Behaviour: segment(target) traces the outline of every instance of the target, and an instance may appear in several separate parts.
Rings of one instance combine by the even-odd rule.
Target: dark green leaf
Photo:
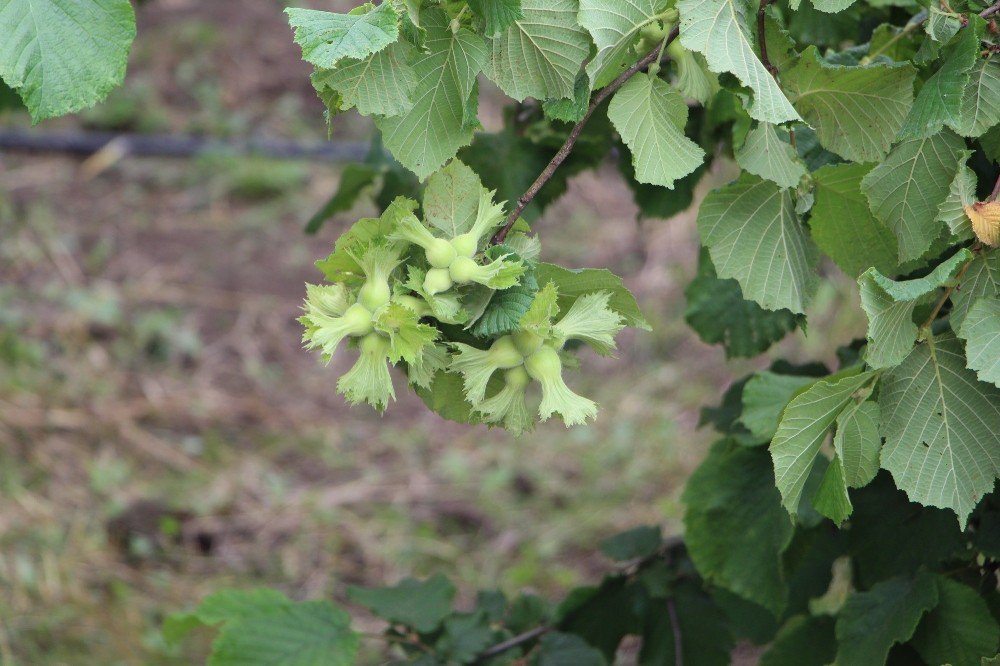
[[[770,648],[761,658],[760,666],[825,666],[833,662],[836,655],[837,645],[834,633],[834,618],[827,616],[814,617],[799,615],[791,618],[782,626]]]
[[[395,586],[386,588],[369,588],[349,587],[348,596],[354,601],[366,607],[383,619],[409,626],[421,633],[427,633],[436,629],[450,612],[456,591],[454,585],[444,576],[439,574],[423,582],[410,578],[405,579]]]
[[[928,664],[948,663],[952,666],[977,666],[983,658],[995,655],[1000,641],[1000,630],[985,601],[971,588],[942,576],[936,576],[939,604],[924,617],[913,636],[912,644]]]
[[[551,632],[544,636],[540,642],[540,648],[533,657],[531,662],[532,666],[605,666],[608,662],[600,651],[592,647],[584,640],[577,635],[555,632]]]
[[[730,663],[730,654],[733,644],[725,614],[697,583],[685,579],[676,585],[671,602],[665,599],[655,601],[647,612],[639,661],[640,666],[667,666],[677,664],[688,666],[725,666]],[[675,637],[675,630],[680,637],[680,655]]]
[[[336,192],[321,209],[311,217],[305,228],[306,234],[314,234],[321,228],[323,224],[336,214],[350,210],[356,203],[360,196],[377,178],[379,172],[374,168],[364,164],[351,164],[344,169]]]
[[[662,544],[662,534],[659,526],[640,526],[607,538],[600,543],[600,551],[615,561],[624,561],[643,558],[653,554]]]

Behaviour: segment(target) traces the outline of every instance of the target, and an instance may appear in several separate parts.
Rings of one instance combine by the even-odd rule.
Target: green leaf
[[[354,207],[362,193],[375,182],[379,174],[378,170],[365,164],[350,164],[343,169],[337,191],[320,210],[310,218],[305,228],[305,234],[315,234],[325,222],[332,218],[335,214],[349,210]]]
[[[539,100],[569,98],[574,97],[574,85],[581,67],[589,54],[590,44],[587,34],[577,23],[578,0],[522,0],[523,16],[490,42],[491,55],[486,73],[507,95],[518,101],[531,97]]]
[[[936,220],[945,223],[953,236],[963,239],[971,238],[972,234],[971,222],[963,207],[976,202],[976,174],[966,165],[962,165],[952,182],[948,196],[940,207]]]
[[[0,5],[0,32],[4,37],[0,42],[0,79],[19,93],[35,122],[84,109],[100,101],[124,79],[130,46],[136,34],[135,17],[129,0],[4,0]]]
[[[756,127],[750,131],[743,145],[736,153],[736,161],[743,170],[771,181],[783,188],[794,188],[806,173],[806,169],[792,146],[782,137],[786,135],[783,130],[781,137],[775,126],[768,123],[758,123]]]
[[[818,281],[815,270],[819,254],[796,215],[790,192],[755,176],[744,174],[737,181],[711,192],[702,203],[697,221],[703,244],[708,247],[718,275],[723,278],[734,278],[739,282],[744,296],[771,310],[785,309],[803,314],[816,289]]]
[[[704,159],[704,151],[683,133],[688,111],[686,104],[680,93],[663,80],[655,77],[641,75],[632,78],[615,94],[608,109],[608,116],[632,153],[635,177],[639,182],[672,188],[675,180],[682,178],[699,167]]]
[[[362,115],[398,116],[408,113],[413,107],[413,94],[417,85],[416,75],[409,63],[413,56],[414,49],[406,42],[398,42],[363,59],[344,59],[333,69],[319,69],[312,76],[313,83],[317,88],[328,87],[336,91],[341,99],[338,108],[330,111],[346,110],[355,106]]]
[[[768,456],[762,450],[743,447],[724,439],[713,446],[707,458],[689,479],[682,498],[688,507],[685,517],[685,540],[689,553],[699,572],[707,581],[763,606],[777,615],[782,611],[788,591],[780,557],[791,541],[793,530],[791,521],[780,505],[780,497],[774,485]]]
[[[930,574],[920,574],[913,578],[896,577],[877,584],[868,591],[855,594],[848,599],[836,623],[836,636],[839,643],[836,663],[854,666],[882,666],[885,662],[890,649],[894,644],[904,642],[912,636],[921,617],[937,603],[938,595],[934,576]]]
[[[780,78],[788,90],[794,106],[809,125],[814,128],[823,147],[847,159],[861,162],[881,160],[885,156],[904,121],[913,102],[914,68],[908,64],[876,64],[854,67],[827,64],[822,60],[816,47],[811,45],[803,53],[797,64]]]
[[[957,122],[949,123],[952,128],[963,136],[976,137],[983,135],[986,131],[1000,123],[1000,61],[992,57],[985,59],[978,59],[969,74],[968,84],[963,93]]]
[[[426,223],[444,232],[444,238],[453,238],[471,230],[476,220],[482,196],[485,191],[481,184],[479,177],[474,171],[459,160],[454,159],[445,168],[438,171],[428,180],[422,205]]]
[[[658,666],[683,663],[692,666],[729,666],[733,644],[730,628],[730,620],[699,583],[691,580],[670,581],[671,601],[661,598],[654,599],[646,613],[642,637],[642,645],[638,661],[639,666]],[[679,646],[676,642],[672,613],[676,620],[676,630],[680,636]]]
[[[288,607],[294,604],[283,594],[270,588],[258,588],[246,590],[225,589],[214,592],[205,597],[194,613],[202,623],[211,625],[232,621],[237,621],[268,614]]]
[[[845,481],[848,487],[856,488],[865,486],[873,480],[879,469],[879,459],[882,443],[879,432],[880,414],[878,403],[871,401],[865,401],[844,410],[837,418],[835,435],[833,441],[835,452],[841,463]]]
[[[774,436],[777,430],[782,413],[788,403],[800,390],[816,381],[815,377],[796,375],[779,374],[769,371],[755,373],[743,389],[743,411],[740,420],[761,443],[769,442]]]
[[[343,58],[364,59],[397,41],[399,37],[399,18],[391,2],[386,2],[378,6],[366,5],[362,7],[368,11],[343,14],[309,9],[289,8],[285,10],[295,34],[295,42],[301,46],[304,60],[320,68],[332,68]]]
[[[350,629],[350,615],[324,600],[291,605],[280,610],[227,624],[213,644],[213,650],[208,662],[209,666],[270,666],[276,664],[286,664],[298,666],[350,666],[354,664],[360,644],[360,637]]]
[[[897,242],[890,228],[871,214],[867,200],[861,190],[861,182],[871,169],[870,165],[856,164],[826,165],[813,173],[815,201],[810,213],[809,225],[816,245],[847,274],[856,277],[872,266],[883,273],[892,273],[898,265]]]
[[[492,337],[513,332],[519,328],[521,318],[529,309],[538,290],[538,284],[533,271],[529,271],[521,279],[521,283],[513,287],[495,292],[482,316],[477,321],[470,331],[475,335],[481,337]]]
[[[892,474],[898,487],[906,492],[910,499],[919,503],[954,510],[963,528],[969,514],[983,496],[990,491],[1000,470],[1000,441],[995,434],[1000,431],[1000,388],[978,381],[974,373],[967,369],[961,342],[950,333],[915,347],[903,363],[886,374],[882,381],[879,402],[883,417],[882,432],[886,439],[882,454],[882,466]]]
[[[644,318],[634,297],[624,284],[621,278],[606,269],[567,269],[556,265],[542,262],[537,265],[536,278],[539,284],[546,285],[552,281],[558,289],[560,309],[566,312],[575,300],[582,295],[600,291],[606,291],[612,294],[607,307],[622,316],[628,326],[645,330],[652,330]]]
[[[900,132],[900,138],[904,139],[929,136],[937,132],[946,124],[953,126],[959,123],[964,94],[971,78],[969,73],[979,56],[979,30],[971,27],[962,31],[959,35],[942,53],[943,65],[924,83]]]
[[[484,612],[477,612],[452,615],[444,620],[442,637],[436,642],[435,647],[442,657],[447,657],[447,663],[465,664],[474,662],[478,654],[490,646],[493,641],[494,633]]]
[[[935,294],[939,288],[950,283],[973,257],[969,250],[963,248],[925,277],[897,282],[886,277],[874,269],[869,269],[859,279],[862,306],[868,317],[869,324],[867,334],[868,344],[865,355],[866,363],[875,368],[885,368],[897,365],[909,354],[918,336],[918,326],[913,321],[914,310],[922,301]]]
[[[1000,251],[991,250],[982,252],[973,260],[961,282],[960,289],[953,292],[951,297],[953,305],[950,317],[951,326],[953,330],[959,330],[969,310],[974,303],[981,298],[1000,298]]]
[[[800,317],[787,310],[769,311],[752,301],[744,299],[739,284],[733,279],[719,279],[707,251],[702,249],[699,260],[698,275],[689,284],[685,291],[687,306],[684,316],[686,321],[698,334],[703,341],[710,344],[723,344],[727,357],[751,357],[763,352],[782,339],[798,325]]]
[[[962,26],[962,15],[945,11],[935,6],[929,8],[929,13],[925,29],[926,33],[934,40],[943,44],[949,42],[958,32]]]
[[[791,514],[797,512],[804,487],[822,443],[839,415],[853,400],[857,392],[866,386],[875,375],[871,372],[830,378],[817,382],[794,398],[785,409],[777,431],[770,447],[775,473],[775,482],[782,496],[782,503]]]
[[[645,558],[656,552],[663,543],[661,529],[657,526],[640,526],[618,534],[601,541],[599,545],[601,552],[615,561],[625,561]]]
[[[937,606],[927,614],[918,626],[913,636],[911,643],[928,664],[950,664],[954,666],[978,666],[983,658],[993,656],[1000,640],[1000,628],[983,598],[973,588],[939,575],[936,580],[939,601]]]
[[[584,639],[576,635],[557,632],[549,632],[541,639],[538,650],[532,658],[531,666],[605,666],[607,662],[602,653],[588,644]]]
[[[548,99],[543,102],[543,110],[546,117],[551,120],[576,124],[585,116],[590,102],[590,92],[589,80],[584,72],[580,72],[575,80],[573,96],[565,99]]]
[[[468,0],[468,4],[471,10],[485,21],[486,36],[493,37],[507,30],[514,21],[523,18],[521,7],[521,0]]]
[[[476,91],[476,78],[487,62],[486,46],[481,37],[464,28],[455,33],[451,32],[449,19],[442,10],[432,9],[423,13],[422,20],[427,33],[426,50],[412,65],[417,81],[413,108],[403,116],[375,119],[386,145],[399,162],[422,178],[427,177],[472,140],[473,129],[466,121],[466,111]]]
[[[835,525],[841,525],[851,514],[853,508],[848,493],[842,465],[839,457],[835,456],[827,467],[819,487],[812,500],[812,506],[821,514],[832,520]]]
[[[888,225],[897,237],[900,260],[907,261],[919,258],[940,235],[942,225],[937,219],[939,207],[948,197],[950,186],[961,165],[965,151],[964,140],[947,130],[930,137],[904,141],[895,146],[884,161],[873,169],[862,181],[862,188],[876,217]]]
[[[440,626],[445,617],[449,615],[456,592],[454,585],[443,575],[439,574],[423,582],[410,578],[405,579],[394,587],[369,589],[356,587],[348,587],[348,596],[354,601],[364,606],[383,619],[408,626],[420,633],[430,633]]]
[[[605,86],[636,61],[633,49],[641,29],[657,20],[657,15],[667,7],[667,0],[580,0],[578,19],[580,25],[588,31],[597,47],[597,53],[588,64],[586,70],[590,78],[591,88],[596,90]]]
[[[837,645],[834,633],[834,619],[828,616],[813,617],[798,615],[789,619],[781,628],[767,652],[761,657],[760,666],[825,666],[833,662],[836,655]]]
[[[981,382],[990,382],[1000,386],[1000,299],[980,299],[973,304],[963,322],[958,335],[966,341],[966,352],[969,368],[975,370]]]
[[[751,116],[758,121],[776,124],[800,119],[798,112],[794,109],[775,80],[758,58],[751,34],[751,22],[747,15],[747,5],[741,0],[680,0],[677,6],[681,14],[680,39],[685,48],[703,53],[711,70],[717,73],[730,72],[753,91],[753,100],[748,110]]]

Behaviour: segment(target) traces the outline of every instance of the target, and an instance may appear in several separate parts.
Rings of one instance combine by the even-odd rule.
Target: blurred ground
[[[319,278],[311,263],[326,253],[339,231],[368,209],[339,217],[315,239],[301,234],[302,223],[337,186],[337,168],[245,159],[124,160],[92,180],[82,177],[79,159],[0,154],[0,664],[184,664],[204,655],[204,639],[179,648],[164,645],[158,629],[162,619],[222,585],[272,585],[296,597],[340,596],[347,584],[389,584],[403,576],[447,572],[468,597],[477,587],[532,588],[549,595],[598,576],[609,566],[594,552],[596,540],[639,523],[661,523],[669,534],[680,531],[680,490],[712,436],[697,429],[698,407],[715,399],[730,380],[768,360],[726,364],[722,350],[702,345],[683,324],[683,287],[693,273],[697,245],[692,215],[637,223],[629,194],[613,169],[580,177],[538,225],[549,259],[575,266],[607,266],[627,278],[655,327],[652,334],[626,335],[618,361],[588,357],[573,384],[604,407],[595,426],[570,430],[551,422],[524,439],[445,423],[405,392],[383,419],[364,409],[348,409],[332,388],[346,361],[325,368],[299,347],[298,310],[305,281]],[[327,129],[276,0],[154,0],[140,6],[140,31],[126,87],[93,112],[43,125],[41,131],[73,127],[323,140]],[[842,290],[821,293],[811,325],[825,340],[793,336],[779,351],[794,358],[830,356],[833,346],[863,332],[862,322],[839,317],[854,294],[845,277]],[[366,139],[367,122],[349,114],[334,124],[334,137]]]

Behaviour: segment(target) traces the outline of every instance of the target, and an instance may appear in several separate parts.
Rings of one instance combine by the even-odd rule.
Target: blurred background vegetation
[[[298,311],[305,282],[320,279],[311,262],[327,253],[337,234],[373,205],[338,216],[315,237],[302,234],[303,223],[336,190],[340,168],[324,164],[229,157],[180,160],[126,158],[95,174],[76,157],[0,153],[0,664],[187,664],[204,657],[206,636],[182,647],[165,645],[158,628],[166,615],[186,608],[217,587],[270,585],[298,598],[339,597],[347,584],[390,584],[405,576],[447,572],[470,601],[477,588],[531,589],[546,597],[597,577],[610,566],[596,551],[597,540],[637,524],[660,523],[668,534],[680,532],[682,483],[706,450],[711,434],[698,429],[699,407],[714,402],[730,381],[770,359],[726,363],[722,349],[702,345],[683,322],[683,289],[694,273],[698,247],[692,211],[669,220],[641,220],[614,165],[572,179],[569,192],[538,221],[547,259],[573,266],[605,266],[626,277],[655,329],[625,338],[618,360],[587,356],[573,385],[603,405],[596,425],[568,430],[555,421],[524,438],[442,422],[405,391],[383,419],[365,408],[348,409],[332,386],[345,367],[326,368],[299,347]],[[277,0],[152,0],[139,5],[139,32],[126,85],[95,110],[35,129],[42,132],[102,130],[324,141],[329,132]],[[831,358],[834,347],[864,333],[851,282],[842,276],[818,298],[809,322],[821,335],[794,334],[771,355]],[[349,114],[333,121],[333,140],[369,140],[368,122]],[[483,87],[486,129],[499,128],[501,111],[498,92]],[[2,130],[28,130],[28,118],[9,113],[0,119]],[[352,4],[341,0],[311,4],[342,11]],[[724,166],[706,178],[725,179]]]

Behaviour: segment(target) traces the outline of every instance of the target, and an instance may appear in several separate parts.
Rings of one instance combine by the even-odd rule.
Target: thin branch
[[[620,74],[616,79],[596,93],[583,117],[573,128],[562,146],[530,187],[518,200],[517,204],[506,220],[504,226],[496,233],[491,242],[493,245],[502,243],[524,210],[553,176],[558,168],[570,154],[589,119],[600,105],[630,79],[634,75],[648,67],[659,57],[662,46],[658,45],[634,65]],[[679,27],[674,27],[667,36],[664,44],[668,45],[679,35]]]
[[[979,16],[982,18],[988,18],[1000,12],[1000,1],[992,5],[981,12],[980,12]]]
[[[995,201],[1000,193],[1000,176],[999,174],[991,193],[986,201]]]
[[[761,62],[776,80],[777,78],[777,69],[770,61],[768,57],[766,45],[765,28],[766,9],[771,0],[760,0],[757,13],[757,35]]]
[[[669,617],[674,640],[675,666],[683,666],[683,649],[682,634],[674,598],[671,597],[667,599]]]
[[[509,650],[536,639],[553,630],[553,626],[541,626],[527,631],[512,638],[497,644],[480,653],[476,663],[480,663],[490,658],[501,654]]]

